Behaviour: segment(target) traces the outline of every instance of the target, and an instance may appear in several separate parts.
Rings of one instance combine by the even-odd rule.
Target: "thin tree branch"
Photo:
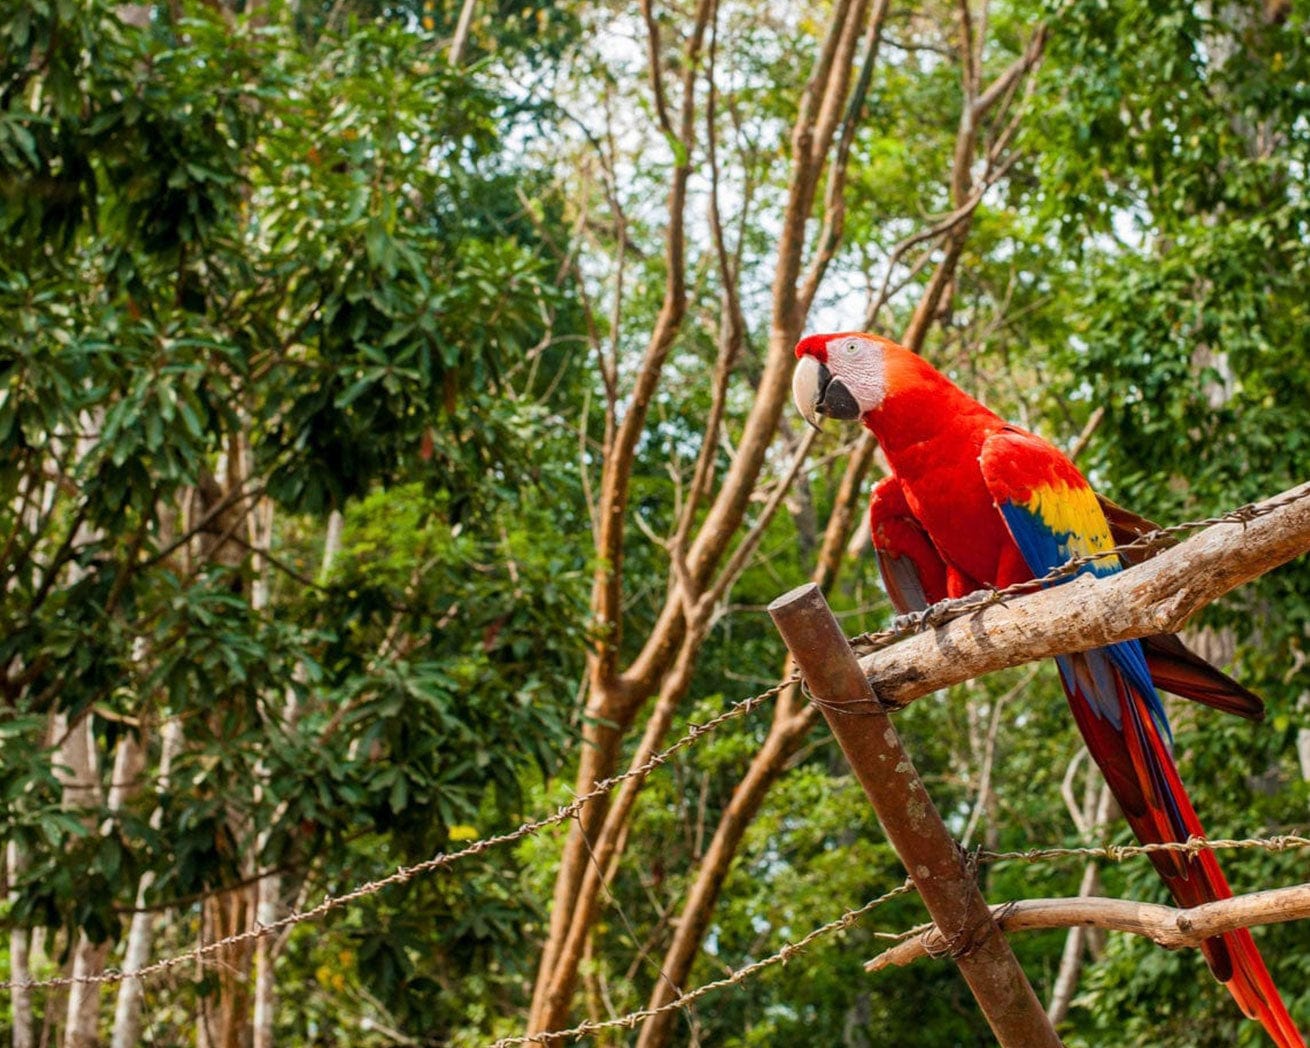
[[[677,555],[684,560],[683,573],[685,577],[685,554],[687,539],[700,502],[708,494],[731,370],[744,344],[746,325],[740,301],[738,284],[741,241],[739,236],[737,255],[729,254],[723,228],[719,199],[720,187],[716,125],[718,92],[715,78],[717,50],[718,4],[715,0],[711,30],[706,111],[706,148],[710,171],[710,187],[708,213],[722,289],[724,311],[720,322],[710,411],[703,432],[701,445],[686,502],[683,508],[673,546]],[[743,213],[749,205],[749,191],[742,207]]]
[[[1148,938],[1167,949],[1195,948],[1211,937],[1245,928],[1310,918],[1310,883],[1256,892],[1186,908],[1099,897],[1019,900],[991,907],[993,917],[1004,932],[1083,926],[1125,932]],[[926,956],[940,956],[947,946],[935,926],[928,926],[865,964],[866,971],[874,972],[907,965]]]
[[[659,26],[654,14],[652,0],[642,0],[641,9],[646,31],[648,68],[656,114],[662,132],[671,140],[676,137],[669,112],[661,67],[663,60],[660,43],[660,33]]]
[[[664,299],[647,345],[626,410],[606,459],[601,484],[599,544],[593,608],[598,625],[594,672],[604,692],[616,693],[615,684],[621,627],[623,539],[631,472],[638,442],[669,351],[686,315],[685,209],[695,123],[695,85],[699,67],[699,58],[709,18],[711,0],[700,0],[683,59],[685,67],[678,144],[668,198],[668,230],[666,236],[666,277]],[[647,0],[643,7],[650,37],[652,74],[659,117],[666,134],[672,135],[658,67],[659,55],[658,28]],[[614,708],[600,712],[613,718],[622,712]]]
[[[800,310],[807,313],[843,235],[846,209],[845,192],[850,152],[863,112],[877,61],[889,0],[877,0],[865,36],[865,57],[847,108],[825,194],[823,227],[819,236],[817,250],[798,296]]]
[[[461,65],[468,40],[472,19],[476,4],[476,0],[463,0],[454,35],[450,45],[448,58],[450,66],[457,67]]]
[[[1023,55],[1018,58],[990,84],[981,93],[976,99],[975,110],[978,115],[984,114],[1005,94],[1011,89],[1015,81],[1035,65],[1044,50],[1047,33],[1047,23],[1040,23],[1035,30]]]
[[[701,597],[698,612],[704,614],[708,612],[709,606],[723,598],[745,569],[760,540],[793,483],[798,472],[815,440],[816,431],[808,428],[795,451],[789,467],[777,481],[758,517],[733,553],[728,563],[714,582]]]

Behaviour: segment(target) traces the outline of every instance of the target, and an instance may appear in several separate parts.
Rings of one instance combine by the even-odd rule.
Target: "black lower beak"
[[[820,364],[819,377],[819,394],[815,409],[818,413],[830,418],[845,421],[859,420],[862,413],[857,401],[840,379],[834,378],[825,365]]]

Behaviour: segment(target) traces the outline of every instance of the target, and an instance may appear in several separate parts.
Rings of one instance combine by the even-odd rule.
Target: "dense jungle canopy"
[[[1027,0],[619,3],[452,0],[0,0],[0,824],[6,892],[0,968],[12,980],[84,977],[173,958],[539,817],[782,678],[785,652],[763,608],[776,594],[815,577],[850,634],[885,626],[892,615],[865,539],[867,492],[884,465],[853,429],[809,433],[790,405],[791,346],[804,330],[875,330],[906,341],[993,409],[1070,450],[1101,492],[1164,524],[1204,518],[1310,479],[1310,2]],[[141,980],[11,989],[0,1018],[14,1045],[461,1045],[625,1015],[724,976],[900,884],[905,875],[826,729],[791,687],[565,822]],[[1131,842],[1079,740],[1052,664],[1004,670],[915,703],[896,722],[953,834],[991,851]],[[1213,837],[1262,837],[1310,826],[1310,564],[1302,558],[1208,608],[1187,636],[1267,700],[1261,725],[1168,699],[1181,772]],[[908,894],[749,980],[594,1043],[753,1045],[991,1044],[985,1023],[949,961],[870,976],[861,964],[924,914]],[[1069,1046],[1266,1044],[1192,951],[1167,952],[1138,937],[1048,931],[1015,937],[1015,950]],[[980,867],[989,900],[1080,893],[1164,901],[1150,863],[1071,860]],[[1310,1030],[1310,924],[1255,933],[1293,1015]],[[1306,881],[1306,851],[1222,854],[1237,892]]]

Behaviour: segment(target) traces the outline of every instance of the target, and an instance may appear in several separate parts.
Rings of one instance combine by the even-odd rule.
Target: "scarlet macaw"
[[[1150,528],[1149,523],[1096,496],[1072,462],[1051,443],[1008,423],[962,391],[918,355],[880,336],[858,333],[808,335],[799,342],[792,390],[799,412],[816,427],[820,416],[861,421],[877,438],[893,472],[875,488],[871,509],[873,540],[892,603],[903,613],[989,586],[1004,587],[1041,576],[1075,556],[1094,557],[1079,570],[1102,577],[1123,570],[1112,546]],[[1079,729],[1139,841],[1180,842],[1204,832],[1181,781],[1171,753],[1172,735],[1155,685],[1256,720],[1264,714],[1260,699],[1186,650],[1175,637],[1164,635],[1057,657],[1061,681]],[[1280,1048],[1306,1048],[1248,931],[1240,930],[1207,940],[1201,948],[1211,969],[1248,1017],[1259,1020]],[[1187,907],[1233,895],[1212,852],[1153,854],[1149,857],[1179,905]]]

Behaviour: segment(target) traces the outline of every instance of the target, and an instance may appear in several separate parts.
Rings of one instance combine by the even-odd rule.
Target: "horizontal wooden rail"
[[[901,706],[924,695],[989,672],[1057,654],[1085,650],[1136,637],[1176,631],[1199,609],[1239,586],[1310,550],[1310,484],[1304,484],[1258,504],[1247,522],[1216,524],[1133,568],[1103,579],[1084,574],[1043,591],[1011,598],[864,656],[859,663],[884,705]]]

